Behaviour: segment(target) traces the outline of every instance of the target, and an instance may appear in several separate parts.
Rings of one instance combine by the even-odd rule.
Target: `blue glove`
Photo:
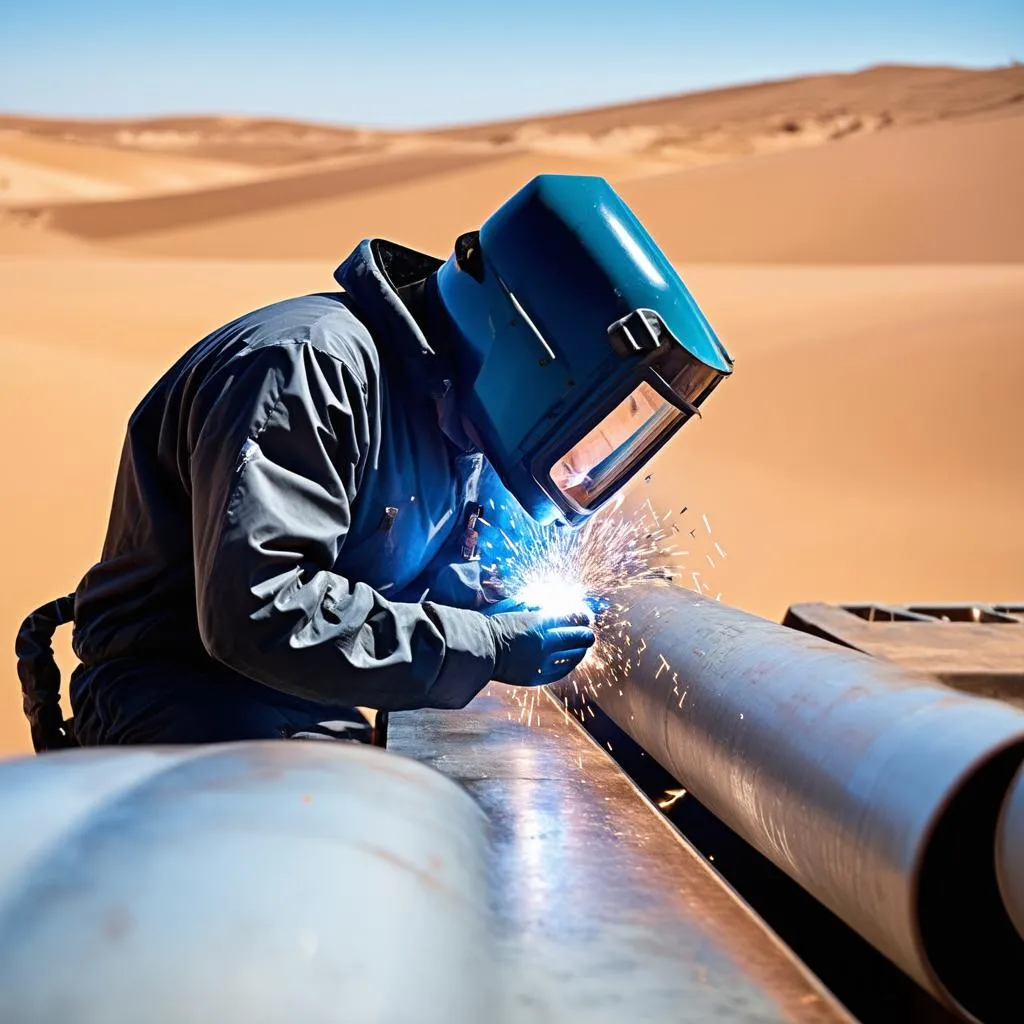
[[[537,612],[500,612],[487,618],[495,639],[497,653],[493,679],[501,682],[527,686],[548,684],[561,679],[578,666],[595,640],[588,618],[579,614],[555,616]]]

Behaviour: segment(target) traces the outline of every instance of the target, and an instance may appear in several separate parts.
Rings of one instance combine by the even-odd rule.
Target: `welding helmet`
[[[732,361],[671,264],[625,203],[602,177],[542,175],[532,180],[485,221],[479,231],[461,236],[437,276],[438,294],[447,315],[454,349],[457,397],[468,430],[506,486],[536,521],[579,523],[615,494],[691,418],[732,367]]]

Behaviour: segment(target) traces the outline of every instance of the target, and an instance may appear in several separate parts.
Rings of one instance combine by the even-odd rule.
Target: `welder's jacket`
[[[439,265],[432,258],[377,240],[363,243],[335,273],[345,292],[305,296],[250,312],[215,332],[186,353],[142,401],[129,423],[102,560],[88,572],[75,593],[74,650],[86,667],[119,660],[236,674],[283,694],[327,705],[400,709],[464,706],[488,680],[494,668],[495,646],[481,606],[479,566],[464,549],[467,509],[503,489],[480,454],[448,438],[438,424],[450,370],[395,291],[408,279],[423,278]]]

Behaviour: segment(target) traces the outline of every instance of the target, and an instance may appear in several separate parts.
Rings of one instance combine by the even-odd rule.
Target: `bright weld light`
[[[555,616],[587,610],[597,641],[574,671],[572,685],[592,718],[596,716],[584,698],[587,689],[596,699],[600,688],[629,678],[631,670],[645,654],[646,640],[635,633],[630,618],[629,590],[638,586],[681,581],[689,567],[682,563],[691,555],[673,542],[675,534],[686,531],[696,539],[698,529],[689,520],[677,525],[668,521],[687,514],[687,507],[668,509],[660,519],[649,499],[633,511],[626,510],[623,491],[575,529],[540,527],[527,518],[510,522],[507,530],[495,525],[495,553],[495,572],[511,596],[527,607],[535,607]],[[679,697],[678,675],[666,661],[658,670],[682,705],[687,693]],[[573,713],[586,721],[585,711],[573,708]],[[702,584],[701,573],[694,572],[695,583]],[[706,586],[693,587],[702,592]]]
[[[546,614],[557,615],[580,613],[590,614],[586,601],[587,595],[585,587],[579,581],[569,580],[554,574],[548,574],[527,580],[514,596],[517,602]]]

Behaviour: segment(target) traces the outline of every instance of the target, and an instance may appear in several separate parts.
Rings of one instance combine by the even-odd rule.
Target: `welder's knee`
[[[124,659],[77,671],[71,687],[77,737],[81,746],[163,744],[195,744],[285,738],[304,724],[303,718],[208,673],[192,673],[178,666]]]

